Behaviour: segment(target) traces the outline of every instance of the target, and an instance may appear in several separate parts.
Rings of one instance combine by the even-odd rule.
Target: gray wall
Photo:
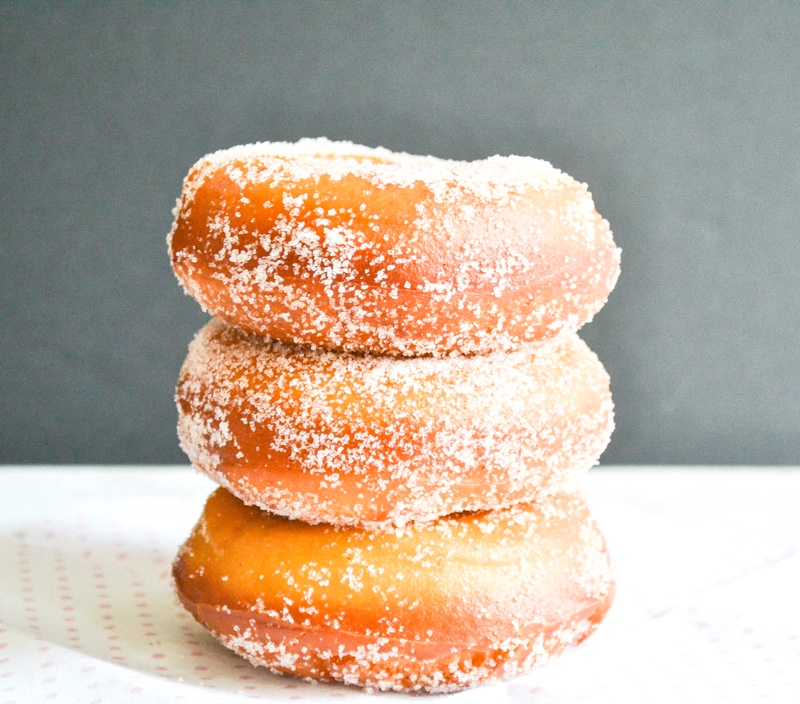
[[[3,3],[0,7],[0,205],[2,328],[0,332],[0,462],[160,463],[185,461],[177,447],[172,390],[189,339],[206,317],[182,294],[169,268],[165,239],[182,179],[191,164],[205,152],[245,142],[320,136],[463,160],[510,153],[540,156],[589,184],[623,251],[623,275],[607,307],[583,333],[611,372],[619,425],[605,463],[800,463],[800,282],[798,271],[800,192],[800,4],[757,2],[555,2],[137,3]]]

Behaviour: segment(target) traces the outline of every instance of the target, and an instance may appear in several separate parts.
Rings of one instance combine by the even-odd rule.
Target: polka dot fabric
[[[447,696],[458,702],[499,701],[551,704],[565,702],[787,702],[800,700],[800,524],[795,517],[800,494],[800,470],[598,470],[587,479],[588,492],[615,559],[619,593],[606,625],[596,636],[542,670],[509,683]],[[210,490],[210,483],[185,469],[0,469],[0,704],[43,702],[97,704],[112,702],[232,702],[250,699],[277,701],[352,701],[387,697],[330,685],[308,683],[256,669],[217,644],[177,603],[169,578],[170,561]],[[390,694],[392,700],[412,698]]]

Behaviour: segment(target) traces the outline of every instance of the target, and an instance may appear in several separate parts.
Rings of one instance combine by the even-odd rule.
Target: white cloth
[[[461,702],[530,702],[548,704],[580,702],[800,702],[800,469],[688,468],[604,468],[593,470],[584,482],[591,504],[606,535],[615,565],[618,590],[615,605],[597,634],[541,670],[505,684],[438,698]],[[173,556],[195,522],[213,484],[186,468],[41,468],[0,468],[0,704],[150,702],[228,703],[250,698],[284,701],[412,700],[404,695],[370,695],[350,687],[308,683],[258,670],[217,644],[182,609],[173,593],[168,573]]]

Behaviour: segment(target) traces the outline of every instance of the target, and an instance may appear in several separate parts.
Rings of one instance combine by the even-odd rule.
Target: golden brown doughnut
[[[517,676],[541,665],[594,630],[612,602],[613,584],[603,538],[579,495],[565,492],[553,495],[545,505],[523,504],[507,510],[443,518],[434,523],[380,533],[293,521],[249,507],[222,488],[210,497],[200,520],[175,561],[173,572],[178,593],[187,610],[224,644],[252,662],[278,672],[381,689],[447,692]]]
[[[285,342],[331,349],[402,355],[438,355],[508,350],[567,331],[575,331],[602,307],[619,274],[619,255],[606,222],[597,213],[587,187],[540,160],[522,157],[496,157],[474,162],[449,161],[318,139],[295,143],[260,143],[213,153],[198,161],[187,176],[169,241],[172,264],[183,287],[207,309],[237,327]]]
[[[597,358],[573,332],[534,347],[482,356],[442,358],[382,357],[304,349],[267,341],[214,319],[196,336],[180,374],[177,392],[181,444],[194,465],[248,503],[310,523],[361,525],[372,529],[464,511],[498,508],[531,499],[550,486],[580,474],[595,464],[608,442],[614,424],[608,376]]]

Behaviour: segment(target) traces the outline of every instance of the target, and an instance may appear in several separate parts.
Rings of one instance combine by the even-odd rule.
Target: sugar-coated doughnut
[[[613,584],[603,538],[579,495],[558,493],[545,504],[523,504],[503,511],[463,514],[388,532],[305,524],[249,507],[222,488],[210,497],[200,520],[175,561],[173,572],[178,595],[189,612],[224,644],[252,662],[278,672],[387,690],[421,690],[447,692],[517,676],[541,665],[594,630],[611,604]]]
[[[602,307],[618,276],[620,258],[606,221],[597,214],[587,187],[543,161],[525,157],[494,157],[472,163],[416,156],[320,139],[290,143],[263,143],[237,147],[205,156],[192,168],[185,181],[169,240],[172,265],[183,287],[207,309],[237,327],[285,342],[331,349],[403,355],[438,355],[508,350],[582,326]]]
[[[177,392],[180,442],[193,464],[248,503],[310,523],[361,525],[373,529],[433,518],[460,511],[498,508],[533,498],[552,485],[574,477],[593,466],[608,443],[614,422],[608,376],[599,360],[574,333],[510,353],[444,358],[413,358],[363,355],[306,349],[270,342],[214,319],[195,337],[180,374]]]

